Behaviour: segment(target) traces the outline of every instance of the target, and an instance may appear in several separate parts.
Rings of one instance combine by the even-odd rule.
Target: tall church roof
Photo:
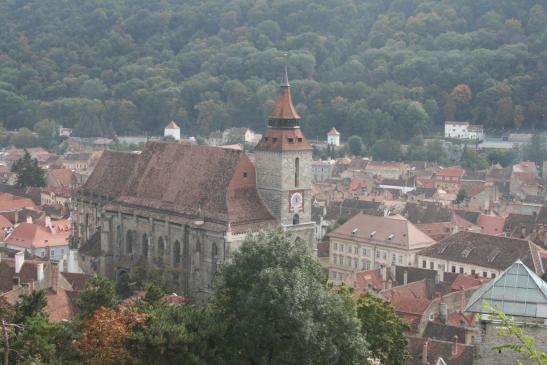
[[[254,167],[245,152],[203,145],[157,142],[148,142],[136,162],[119,196],[108,209],[116,209],[117,205],[163,212],[167,215],[172,213],[188,217],[202,217],[206,220],[225,225],[229,222],[234,229],[238,225],[276,224],[274,218],[259,196],[256,187],[256,176]],[[118,174],[118,170],[111,169],[100,174],[108,179]],[[94,172],[90,178],[95,180]]]
[[[113,199],[119,197],[129,178],[132,173],[138,159],[140,155],[133,153],[117,151],[105,150],[92,173],[85,183],[80,189],[81,192],[95,194],[107,197]]]
[[[547,318],[547,283],[538,276],[521,261],[518,260],[496,278],[475,292],[471,297],[465,311],[479,313],[490,313],[482,307],[484,301],[488,302],[491,306],[497,307],[507,315],[540,318]]]
[[[276,102],[272,112],[269,117],[271,119],[277,119],[296,120],[300,118],[292,102],[292,98],[290,89],[290,85],[288,81],[287,69],[285,68],[284,78],[280,85],[280,88]]]

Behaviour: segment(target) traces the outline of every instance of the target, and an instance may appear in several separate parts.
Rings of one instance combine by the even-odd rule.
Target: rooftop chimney
[[[25,260],[23,252],[17,252],[15,255],[15,273],[18,274],[19,274],[21,269],[23,265]]]
[[[27,215],[26,219],[26,223],[32,224],[33,222],[32,216],[28,215]]]
[[[403,280],[403,285],[407,285],[408,283],[408,271],[406,270],[404,271]]]
[[[37,281],[40,282],[44,279],[44,265],[43,263],[39,263],[36,265],[37,273]]]
[[[428,364],[427,357],[428,359],[428,345],[429,339],[426,339],[424,342],[422,350],[422,365],[424,365]]]
[[[458,336],[456,335],[455,334],[453,338],[452,351],[452,355],[456,355],[458,352]]]
[[[446,324],[447,321],[448,311],[447,303],[444,302],[444,298],[443,300],[441,296],[441,301],[439,305],[439,319],[440,319],[442,323]]]
[[[51,229],[52,227],[51,222],[51,218],[48,216],[46,216],[45,219],[45,225],[46,227]]]

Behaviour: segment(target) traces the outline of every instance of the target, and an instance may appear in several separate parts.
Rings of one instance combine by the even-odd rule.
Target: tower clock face
[[[292,212],[297,212],[301,210],[303,206],[303,192],[301,191],[293,191],[289,193],[289,199],[290,207],[289,207]]]

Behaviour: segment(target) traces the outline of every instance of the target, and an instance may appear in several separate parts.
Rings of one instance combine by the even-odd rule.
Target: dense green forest
[[[431,135],[440,131],[444,120],[467,120],[484,124],[491,132],[518,128],[532,130],[547,125],[547,6],[543,0],[257,0],[175,0],[169,1],[145,0],[5,0],[0,3],[0,121],[7,129],[30,128],[38,121],[46,119],[74,129],[79,136],[149,133],[158,134],[168,121],[175,119],[187,135],[204,135],[214,130],[246,125],[261,132],[273,102],[287,51],[294,100],[303,118],[303,127],[308,137],[323,136],[333,124],[346,136],[361,135],[367,144],[378,138],[392,138],[407,141],[415,134]]]

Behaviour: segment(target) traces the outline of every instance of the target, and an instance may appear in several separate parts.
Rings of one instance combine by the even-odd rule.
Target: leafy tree
[[[536,341],[531,335],[526,335],[521,327],[516,325],[514,319],[508,316],[503,312],[497,308],[485,302],[483,306],[486,310],[492,313],[490,317],[495,318],[501,322],[498,327],[499,329],[497,333],[500,335],[509,337],[511,343],[509,344],[498,346],[494,349],[501,351],[513,351],[521,354],[529,359],[534,363],[539,365],[543,365],[547,363],[547,353],[537,350]],[[523,365],[522,362],[518,361],[518,365]]]
[[[541,135],[536,133],[532,137],[529,143],[524,146],[523,151],[523,156],[524,160],[531,161],[535,162],[537,166],[541,166],[542,162],[547,159],[547,148],[545,147],[545,143]]]
[[[499,163],[502,167],[506,167],[511,165],[518,161],[519,157],[518,150],[493,150],[487,153],[487,159],[490,165]]]
[[[119,311],[109,308],[103,306],[91,313],[82,323],[83,330],[80,336],[75,342],[75,346],[81,353],[87,364],[95,365],[104,364],[132,364],[136,363],[136,359],[128,350],[125,345],[131,333],[132,329],[146,320],[147,315],[143,314],[127,309]]]
[[[153,284],[148,284],[146,288],[145,296],[144,296],[143,300],[147,303],[151,305],[158,305],[162,303],[164,295],[165,295],[164,291],[159,287]]]
[[[17,355],[17,363],[27,364],[46,363],[52,363],[57,357],[57,348],[54,340],[54,336],[57,329],[55,325],[49,323],[47,317],[42,312],[33,316],[30,316],[25,319],[23,329],[13,341],[12,348]]]
[[[425,161],[428,157],[427,152],[428,152],[424,144],[424,140],[421,135],[417,135],[412,138],[408,147],[407,154],[406,158],[410,161]]]
[[[473,171],[486,169],[489,165],[487,160],[478,153],[477,151],[469,149],[465,146],[462,154],[460,162],[462,167],[466,169],[473,170]]]
[[[448,157],[446,152],[442,145],[441,141],[436,139],[428,142],[427,145],[427,161],[434,161],[439,164],[443,165],[447,163]]]
[[[401,146],[399,142],[391,139],[379,139],[372,147],[371,152],[374,159],[380,161],[400,161],[402,157],[402,153]]]
[[[47,148],[52,146],[56,141],[58,134],[58,128],[55,121],[45,119],[38,122],[34,125],[34,131],[38,136],[38,143],[43,147]]]
[[[96,310],[102,307],[108,309],[117,308],[117,301],[114,284],[107,278],[100,276],[96,276],[89,280],[76,301],[76,306],[82,316],[87,317],[91,315]]]
[[[227,355],[234,363],[249,364],[268,364],[292,362],[296,363],[337,364],[364,362],[366,344],[360,333],[360,327],[353,302],[326,287],[324,275],[320,266],[311,255],[307,243],[276,230],[247,239],[233,257],[233,261],[224,268],[216,302],[220,318],[224,318],[226,327]]]
[[[464,202],[468,199],[468,194],[466,190],[460,189],[458,192],[456,199],[456,203],[459,204],[463,203]]]
[[[29,153],[25,150],[24,156],[13,164],[11,171],[16,173],[17,177],[17,186],[22,187],[38,187],[45,186],[44,172],[38,164],[37,159],[31,157]]]
[[[33,133],[29,129],[25,128],[21,128],[18,132],[12,135],[10,139],[10,143],[17,148],[25,148],[34,147],[36,144],[36,139]]]
[[[34,317],[41,313],[42,309],[47,305],[47,301],[44,290],[36,290],[38,291],[33,291],[29,294],[22,295],[17,303],[16,308],[16,322],[20,323],[24,322],[26,318]]]
[[[361,137],[357,136],[353,136],[349,137],[347,144],[348,144],[350,154],[353,155],[357,156],[361,155],[363,147],[363,143]]]
[[[148,314],[148,319],[140,325],[134,328],[131,335],[128,339],[128,349],[138,359],[147,364],[183,364],[222,363],[222,358],[217,357],[218,345],[224,341],[219,335],[223,332],[217,330],[217,326],[222,326],[222,321],[215,321],[210,308],[184,304],[182,305],[163,305],[154,307]]]
[[[372,358],[378,359],[384,364],[402,364],[407,356],[404,332],[410,329],[408,325],[398,317],[390,303],[377,296],[370,293],[367,293],[360,296],[357,300],[356,304],[358,317],[361,322],[362,331],[369,346]],[[372,322],[375,325],[371,326]]]

